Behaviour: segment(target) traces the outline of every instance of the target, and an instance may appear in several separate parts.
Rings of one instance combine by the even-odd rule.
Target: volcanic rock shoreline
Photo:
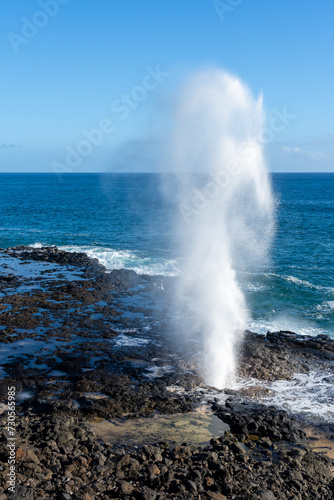
[[[116,498],[153,500],[172,499],[227,499],[262,500],[285,499],[334,499],[333,460],[325,454],[313,451],[312,441],[304,431],[305,424],[283,411],[260,403],[261,381],[290,380],[295,373],[305,373],[325,367],[333,376],[334,342],[327,336],[308,338],[289,332],[268,332],[266,336],[247,331],[239,355],[240,377],[259,380],[259,385],[237,391],[225,391],[224,398],[215,390],[206,386],[196,372],[193,360],[165,335],[166,321],[163,313],[164,295],[170,284],[170,278],[141,276],[132,271],[116,270],[109,272],[97,261],[84,254],[63,252],[55,247],[40,248],[17,247],[0,250],[0,352],[2,369],[0,382],[2,431],[0,441],[0,498],[45,499],[103,499]],[[189,442],[177,443],[157,437],[156,442],[137,446],[117,446],[104,440],[92,430],[91,419],[129,419],[149,418],[155,415],[178,415],[191,413],[205,399],[214,412],[231,429],[202,446]],[[8,489],[7,392],[13,385],[16,389],[17,400],[16,485],[14,495]],[[329,440],[334,434],[333,424],[317,425]]]

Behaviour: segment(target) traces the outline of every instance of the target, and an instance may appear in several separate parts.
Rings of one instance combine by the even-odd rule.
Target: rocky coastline
[[[266,336],[246,331],[239,355],[239,376],[246,380],[258,381],[239,389],[220,392],[205,386],[190,356],[177,349],[169,337],[163,338],[166,325],[161,306],[169,286],[169,278],[137,275],[134,271],[116,270],[109,272],[97,261],[83,254],[63,252],[55,247],[39,248],[17,247],[0,250],[0,344],[1,378],[0,499],[103,499],[116,498],[152,500],[173,499],[226,499],[263,500],[286,499],[334,499],[333,449],[334,424],[316,421],[309,433],[307,423],[278,408],[264,403],[261,398],[267,390],[262,383],[292,379],[295,373],[308,374],[316,370],[325,370],[329,378],[334,376],[334,341],[324,335],[310,338],[291,332],[268,332]],[[181,416],[194,415],[202,405],[228,427],[221,435],[210,436],[202,443],[157,435],[154,443],[143,435],[136,446],[125,438],[116,443],[108,441],[92,424],[103,421],[132,422],[161,416],[178,416],[172,427],[187,426]],[[8,490],[8,387],[15,387],[16,402],[15,493]],[[326,446],[316,448],[316,436],[325,437]],[[151,330],[145,329],[145,318],[153,318]],[[155,308],[152,299],[160,306]]]

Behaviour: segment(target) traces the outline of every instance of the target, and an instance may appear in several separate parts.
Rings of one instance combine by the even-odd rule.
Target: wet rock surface
[[[283,379],[290,380],[295,373],[307,373],[313,369],[321,368],[324,363],[334,362],[334,340],[326,335],[320,335],[316,337],[308,337],[288,331],[268,332],[265,336],[257,334],[253,332],[247,331],[239,354],[240,362],[239,372],[241,376],[273,381],[279,379]]]
[[[108,273],[98,261],[81,254],[63,252],[54,247],[38,249],[17,247],[0,251],[1,268],[0,283],[0,348],[2,375],[0,380],[1,402],[6,403],[8,386],[15,386],[17,395],[17,490],[13,498],[68,499],[72,498],[183,499],[328,499],[333,498],[333,468],[331,459],[312,451],[301,424],[283,411],[252,401],[257,388],[228,392],[221,398],[203,384],[190,358],[178,351],[165,333],[166,323],[163,307],[164,291],[168,286],[168,278],[141,276],[132,271],[116,270]],[[135,418],[161,414],[189,413],[205,395],[218,417],[230,426],[230,431],[203,447],[189,443],[158,442],[137,449],[131,448],[117,449],[96,436],[89,425],[91,418]],[[306,373],[327,363],[330,367],[334,358],[334,342],[325,336],[309,339],[290,332],[269,332],[265,337],[247,331],[240,355],[240,376],[266,381],[291,379],[294,373]],[[7,497],[7,435],[3,430],[0,443],[0,500]],[[5,425],[7,414],[2,406],[1,422]],[[334,433],[329,424],[326,428],[327,436]]]

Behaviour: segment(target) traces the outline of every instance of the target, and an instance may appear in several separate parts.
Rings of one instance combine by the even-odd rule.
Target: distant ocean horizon
[[[174,228],[179,215],[175,206],[165,195],[166,189],[173,189],[173,176],[149,173],[83,173],[63,174],[60,180],[54,173],[0,173],[0,248],[22,245],[39,246],[56,246],[63,250],[81,252],[97,258],[108,269],[132,269],[141,274],[176,276],[182,271],[182,259]],[[264,333],[268,330],[290,330],[309,335],[327,334],[334,338],[334,214],[333,209],[334,173],[270,173],[277,206],[277,230],[272,250],[270,266],[257,272],[237,270],[239,284],[245,293],[252,319],[247,327],[251,330]]]

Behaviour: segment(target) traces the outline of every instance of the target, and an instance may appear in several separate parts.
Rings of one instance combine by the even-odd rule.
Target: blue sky
[[[51,172],[55,169],[79,172],[90,171],[147,170],[144,160],[136,164],[136,153],[148,139],[153,128],[163,133],[163,126],[159,121],[159,108],[166,104],[177,85],[188,73],[210,65],[221,67],[239,76],[257,96],[262,90],[267,113],[279,112],[291,117],[282,131],[276,132],[265,147],[271,171],[334,171],[334,98],[333,30],[334,4],[331,0],[293,2],[285,0],[266,2],[262,0],[98,0],[2,0],[0,10],[1,92],[0,171],[15,172],[42,171]],[[87,135],[91,144],[87,148]]]

